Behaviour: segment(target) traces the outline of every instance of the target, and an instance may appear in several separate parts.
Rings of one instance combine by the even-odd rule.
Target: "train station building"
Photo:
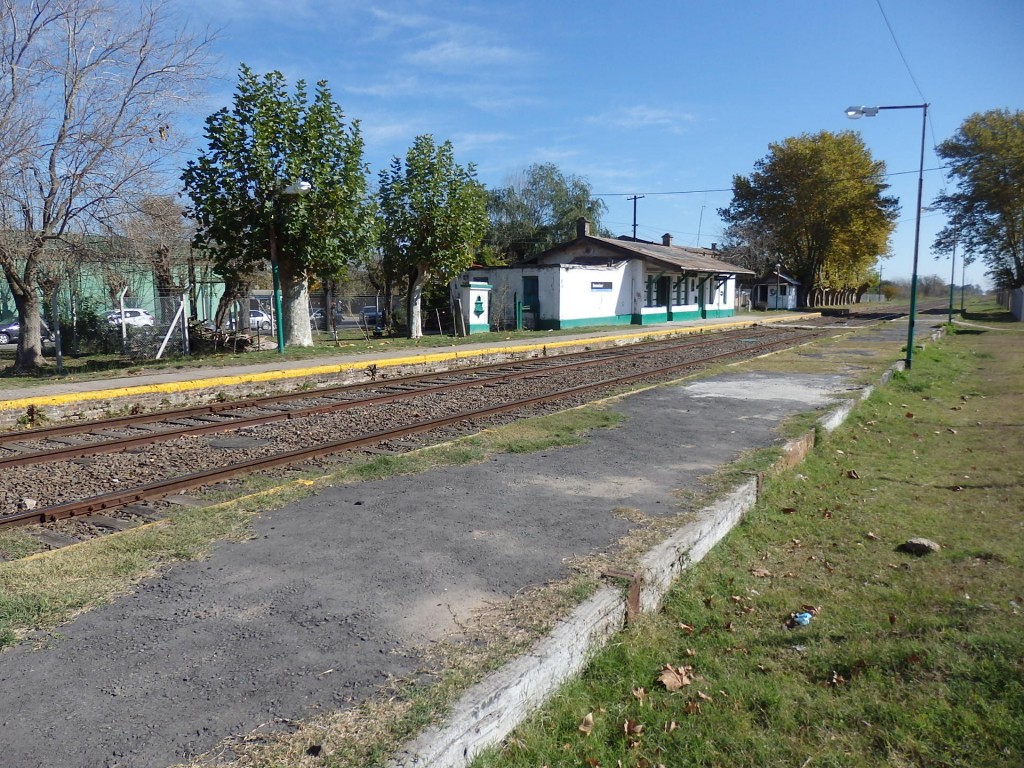
[[[606,238],[590,234],[590,222],[581,217],[577,222],[577,238],[511,266],[474,268],[464,273],[454,287],[455,308],[463,314],[468,333],[508,329],[553,330],[602,325],[642,325],[733,316],[737,309],[737,278],[754,276],[753,272],[720,260],[716,250],[673,246],[671,235],[664,235],[661,244],[629,238]]]

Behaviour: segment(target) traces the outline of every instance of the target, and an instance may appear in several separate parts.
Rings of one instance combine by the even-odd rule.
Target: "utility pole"
[[[633,214],[632,237],[635,242],[637,235],[637,199],[642,199],[646,196],[641,195],[637,196],[635,195],[626,199],[633,201]]]

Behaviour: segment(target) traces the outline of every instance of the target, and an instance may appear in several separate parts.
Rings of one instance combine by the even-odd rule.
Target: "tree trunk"
[[[284,321],[284,334],[286,346],[305,347],[313,347],[313,341],[310,322],[308,280],[306,274],[291,257],[279,257],[279,268],[282,296],[282,316],[277,322]]]
[[[423,265],[419,265],[410,275],[407,308],[407,314],[408,338],[415,339],[422,337],[421,311],[420,313],[423,289],[429,274]]]
[[[42,347],[41,319],[41,300],[34,290],[25,293],[15,292],[14,298],[17,309],[20,326],[20,332],[15,361],[15,371],[30,371],[38,368],[45,363]]]
[[[42,347],[41,320],[41,300],[36,289],[37,276],[35,270],[42,247],[42,242],[33,244],[25,259],[24,273],[20,275],[12,271],[13,268],[7,259],[4,260],[4,271],[14,302],[20,325],[20,334],[14,362],[14,370],[20,372],[28,372],[38,368],[45,363]]]

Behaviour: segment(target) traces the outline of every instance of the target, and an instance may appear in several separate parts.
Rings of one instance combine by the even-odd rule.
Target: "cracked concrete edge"
[[[563,685],[578,674],[609,639],[626,625],[627,597],[619,590],[605,587],[578,607],[528,654],[513,661],[468,690],[456,704],[445,725],[426,730],[406,745],[390,764],[390,768],[464,768],[484,749],[498,744]],[[649,551],[640,561],[640,611],[647,613],[659,611],[667,591],[682,572],[702,559],[738,523],[756,502],[760,483],[753,478],[735,487],[728,495],[699,512],[698,518]],[[815,446],[814,430],[785,443],[777,468],[785,470],[798,465]],[[830,433],[846,420],[857,403],[869,397],[875,387],[865,386],[858,397],[846,400],[817,420],[822,429]],[[897,361],[880,376],[879,387],[889,382],[895,372],[904,369],[904,361]]]
[[[456,705],[446,725],[428,730],[407,745],[391,764],[395,768],[464,768],[481,750],[498,743],[566,682],[582,671],[592,656],[615,634],[625,626],[627,606],[621,590],[605,587],[578,607],[564,620],[530,653],[511,662],[467,692]],[[649,612],[657,610],[676,577],[690,565],[699,561],[729,532],[756,500],[757,481],[751,478],[715,504],[703,509],[696,521],[684,527],[645,555],[641,562],[640,610]]]

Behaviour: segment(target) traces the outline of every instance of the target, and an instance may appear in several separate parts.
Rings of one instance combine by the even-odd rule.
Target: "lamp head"
[[[877,115],[880,107],[854,106],[850,106],[845,110],[846,116],[850,119],[858,119],[865,116],[873,117]]]

